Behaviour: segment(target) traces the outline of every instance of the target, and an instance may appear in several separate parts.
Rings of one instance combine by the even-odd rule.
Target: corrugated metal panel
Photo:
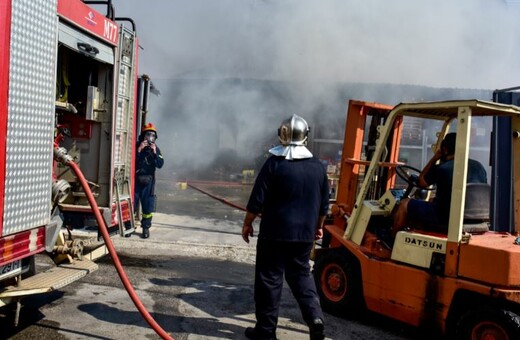
[[[55,67],[57,32],[56,0],[20,0],[12,2],[12,25],[10,51],[8,116],[6,145],[6,169],[3,236],[47,224],[50,220],[50,203],[52,179],[52,149],[54,125]]]

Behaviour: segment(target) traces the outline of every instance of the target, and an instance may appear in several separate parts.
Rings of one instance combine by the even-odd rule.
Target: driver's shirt
[[[451,199],[451,194],[453,178],[454,162],[452,159],[432,167],[430,171],[425,176],[426,182],[430,185],[436,184],[436,195],[434,200],[436,207],[439,219],[442,222],[447,222],[449,218]],[[482,164],[476,160],[468,159],[468,164],[467,183],[487,183],[487,174]]]

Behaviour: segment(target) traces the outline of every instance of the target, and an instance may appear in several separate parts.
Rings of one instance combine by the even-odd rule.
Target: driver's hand
[[[443,155],[443,152],[440,147],[435,153],[433,157],[436,161],[437,160],[441,159]]]

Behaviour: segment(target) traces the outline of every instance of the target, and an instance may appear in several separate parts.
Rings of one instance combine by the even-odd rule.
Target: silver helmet
[[[286,146],[291,145],[306,145],[310,129],[306,121],[302,117],[293,114],[292,117],[287,119],[282,122],[278,130],[278,136],[280,141],[282,145]]]

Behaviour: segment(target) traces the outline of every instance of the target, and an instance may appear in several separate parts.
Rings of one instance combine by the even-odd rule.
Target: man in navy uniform
[[[142,232],[142,237],[147,239],[150,235],[149,228],[151,227],[152,219],[155,208],[155,195],[154,191],[155,183],[155,171],[163,166],[164,162],[163,157],[159,148],[155,142],[158,137],[157,130],[153,124],[149,122],[142,130],[137,142],[137,149],[136,162],[134,206],[136,212],[140,201],[142,210],[141,214],[142,216],[141,222]]]
[[[256,325],[246,329],[245,334],[248,339],[276,339],[276,329],[284,276],[300,308],[304,320],[309,327],[311,340],[324,339],[324,319],[314,281],[311,273],[309,260],[314,241],[323,237],[322,227],[329,204],[328,179],[323,165],[306,147],[309,129],[305,119],[295,115],[281,123],[278,133],[281,144],[268,151],[273,155],[266,160],[257,178],[248,202],[242,232],[243,239],[248,243],[254,232],[253,221],[261,213],[261,220],[257,243],[254,292]]]

